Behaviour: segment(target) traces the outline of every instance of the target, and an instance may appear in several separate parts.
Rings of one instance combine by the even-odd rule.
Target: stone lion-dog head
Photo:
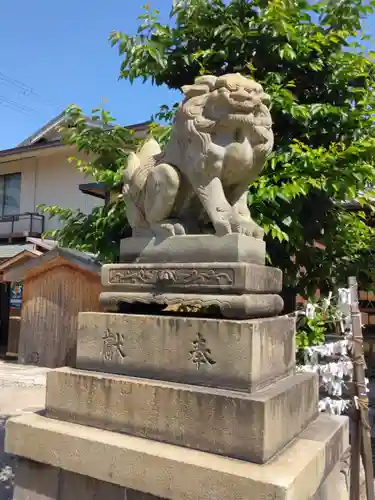
[[[199,142],[203,156],[211,144],[226,147],[225,141],[229,143],[241,142],[246,138],[250,142],[255,154],[263,158],[271,152],[273,147],[272,118],[269,110],[270,98],[263,90],[262,86],[254,81],[237,73],[217,77],[210,75],[198,77],[193,85],[188,85],[181,88],[185,99],[180,103],[175,119],[171,141],[171,146],[175,153],[179,152],[180,159],[189,157],[189,147],[197,148]],[[226,139],[220,141],[220,135],[225,135]],[[220,133],[225,129],[225,134]]]

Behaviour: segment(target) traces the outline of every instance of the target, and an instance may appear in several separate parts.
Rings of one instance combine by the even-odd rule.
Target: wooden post
[[[358,301],[358,287],[356,277],[349,277],[349,283],[351,302],[351,314],[353,341],[352,357],[353,361],[353,399],[351,435],[351,469],[350,500],[358,500],[360,497],[360,457],[361,455],[365,473],[367,500],[374,500],[374,486],[371,443],[371,430],[369,424],[368,399],[366,391],[365,376],[365,372],[361,318]]]
[[[8,345],[9,329],[9,321],[10,299],[10,283],[2,282],[0,285],[0,348],[5,347],[5,351]]]

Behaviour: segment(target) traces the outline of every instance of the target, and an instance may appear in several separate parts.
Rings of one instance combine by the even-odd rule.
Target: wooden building
[[[52,368],[75,365],[76,353],[77,323],[78,313],[82,311],[100,311],[99,296],[101,290],[100,275],[101,266],[92,255],[70,249],[56,247],[43,255],[23,263],[9,264],[3,272],[3,280],[9,282],[23,282],[23,291],[18,350],[18,362],[22,364],[33,364]]]
[[[26,263],[30,260],[41,256],[43,253],[35,249],[30,248],[22,251],[13,257],[0,263],[0,341],[1,351],[8,357],[17,357],[20,326],[21,300],[14,300],[15,291],[21,289],[23,284],[4,282],[2,278],[5,270],[12,266]]]
[[[22,291],[22,284],[16,283],[11,283],[3,281],[3,272],[10,266],[23,263],[31,259],[39,256],[56,246],[56,241],[37,238],[26,237],[26,242],[10,243],[5,244],[0,240],[0,357],[5,356],[13,356],[18,351],[13,347],[18,345],[18,338],[20,322],[20,312],[22,299],[19,296]]]

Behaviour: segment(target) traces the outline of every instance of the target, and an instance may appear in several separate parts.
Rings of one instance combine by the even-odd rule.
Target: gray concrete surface
[[[31,366],[18,365],[14,363],[0,361],[0,500],[11,500],[13,491],[13,474],[15,463],[15,458],[9,455],[4,452],[4,443],[5,425],[8,418],[12,416],[19,415],[40,410],[44,408],[45,404],[45,397],[46,375],[48,369]]]

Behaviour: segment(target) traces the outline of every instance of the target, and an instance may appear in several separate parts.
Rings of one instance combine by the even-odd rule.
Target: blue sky
[[[146,0],[66,0],[59,2],[48,0],[13,0],[2,2],[0,22],[0,149],[13,147],[57,115],[69,104],[77,104],[87,112],[101,103],[104,98],[108,101],[105,105],[122,124],[131,124],[147,120],[163,103],[170,104],[176,101],[176,93],[162,87],[155,87],[137,81],[133,86],[118,78],[121,59],[116,48],[112,48],[108,42],[109,34],[113,29],[133,34],[137,26],[137,18]],[[152,7],[160,10],[165,20],[173,0],[151,0]],[[374,34],[373,22],[369,22],[371,30]]]
[[[59,2],[48,0],[14,0],[2,2],[0,22],[0,149],[13,147],[58,114],[69,104],[77,104],[87,112],[101,104],[103,98],[109,101],[105,105],[122,124],[131,124],[147,120],[164,103],[170,104],[176,101],[176,93],[161,87],[157,88],[140,82],[131,85],[123,80],[118,81],[119,70],[121,61],[116,48],[111,48],[107,38],[113,29],[133,34],[137,26],[137,19],[145,0],[66,0]],[[152,8],[158,8],[166,20],[172,0],[152,0]],[[20,81],[25,87],[21,87],[14,80]]]

